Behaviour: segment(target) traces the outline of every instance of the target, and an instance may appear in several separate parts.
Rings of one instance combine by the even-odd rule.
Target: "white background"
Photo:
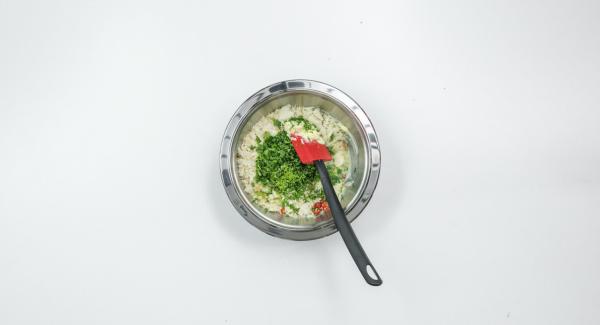
[[[0,324],[545,324],[600,324],[600,3],[596,1],[388,1],[335,2],[325,1],[164,1],[0,1]],[[293,242],[270,237],[253,228],[236,213],[225,196],[218,173],[218,147],[227,122],[239,104],[257,90],[273,82],[293,78],[310,78],[333,84],[353,96],[370,115],[381,139],[383,171],[373,200],[353,226],[385,283],[376,289],[364,283],[338,235],[310,242]]]

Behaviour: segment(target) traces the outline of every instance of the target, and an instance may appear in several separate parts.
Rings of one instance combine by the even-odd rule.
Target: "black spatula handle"
[[[335,224],[356,264],[367,283],[374,286],[382,285],[382,281],[375,269],[368,258],[345,215],[344,211],[338,199],[332,184],[327,170],[322,160],[318,160],[314,162],[319,174],[323,186],[325,197],[329,205]],[[372,271],[370,275],[369,269]]]

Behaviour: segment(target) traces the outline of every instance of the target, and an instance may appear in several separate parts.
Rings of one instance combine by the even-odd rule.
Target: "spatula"
[[[382,281],[366,254],[347,219],[344,211],[337,197],[324,162],[333,160],[326,146],[314,140],[310,141],[296,134],[291,134],[291,141],[300,160],[303,164],[314,164],[318,171],[325,195],[327,201],[336,226],[359,270],[368,284],[375,286],[381,285]]]

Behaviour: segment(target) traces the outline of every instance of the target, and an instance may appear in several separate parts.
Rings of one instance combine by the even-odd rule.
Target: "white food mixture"
[[[348,129],[339,121],[317,107],[306,107],[285,105],[260,119],[245,136],[241,139],[236,158],[238,173],[243,189],[256,205],[269,212],[274,212],[278,219],[293,224],[308,224],[321,221],[330,217],[326,210],[322,211],[315,210],[315,205],[324,198],[309,198],[289,199],[263,183],[256,181],[256,163],[258,155],[257,148],[267,135],[274,136],[280,132],[285,131],[289,137],[292,132],[310,140],[315,140],[328,146],[332,154],[333,160],[327,163],[328,170],[337,172],[337,178],[332,180],[336,192],[341,202],[347,188],[351,185],[350,171],[351,165],[348,142],[349,136]],[[303,123],[296,122],[299,116],[313,125],[309,128]],[[313,187],[318,191],[323,191],[320,182],[317,178]]]

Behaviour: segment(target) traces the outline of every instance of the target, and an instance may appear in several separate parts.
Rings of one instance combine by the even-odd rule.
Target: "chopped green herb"
[[[298,117],[292,117],[285,121],[288,121],[298,125],[302,124],[305,130],[309,131],[312,130],[316,130],[316,126],[312,123],[301,116],[296,116]]]
[[[307,199],[311,200],[315,201],[313,200],[323,199],[324,197],[324,193],[322,188],[318,188],[320,189],[316,189],[307,195]]]
[[[297,207],[288,203],[288,205],[287,205],[293,212],[298,213],[300,209]]]
[[[326,146],[331,156],[333,156],[335,153],[335,151],[332,146],[328,145]]]
[[[327,164],[326,167],[328,171],[332,184],[336,184],[340,182],[341,180],[341,169],[332,164]]]
[[[256,161],[256,181],[276,191],[285,199],[296,199],[305,198],[309,192],[313,189],[318,178],[317,171],[313,165],[305,165],[301,163],[286,132],[282,131],[273,136],[267,134],[262,143],[258,145],[257,150],[258,155]]]
[[[290,140],[289,135],[283,128],[283,124],[289,122],[295,127],[299,126],[306,130],[316,130],[316,126],[301,116],[296,116],[283,122],[277,119],[272,119],[273,125],[281,131],[274,135],[265,132],[262,138],[256,137],[256,146],[251,146],[251,149],[256,151],[257,155],[256,161],[255,182],[260,184],[264,187],[264,191],[257,191],[257,197],[265,198],[272,193],[277,193],[281,200],[282,211],[288,208],[297,214],[300,209],[289,202],[294,200],[313,201],[323,200],[324,196],[323,189],[318,185],[320,181],[318,174],[314,165],[306,165],[301,163]],[[343,171],[330,162],[326,164],[333,185],[340,183],[343,179]],[[328,146],[331,156],[335,153],[332,147]],[[333,140],[334,136],[332,133],[328,139]]]

